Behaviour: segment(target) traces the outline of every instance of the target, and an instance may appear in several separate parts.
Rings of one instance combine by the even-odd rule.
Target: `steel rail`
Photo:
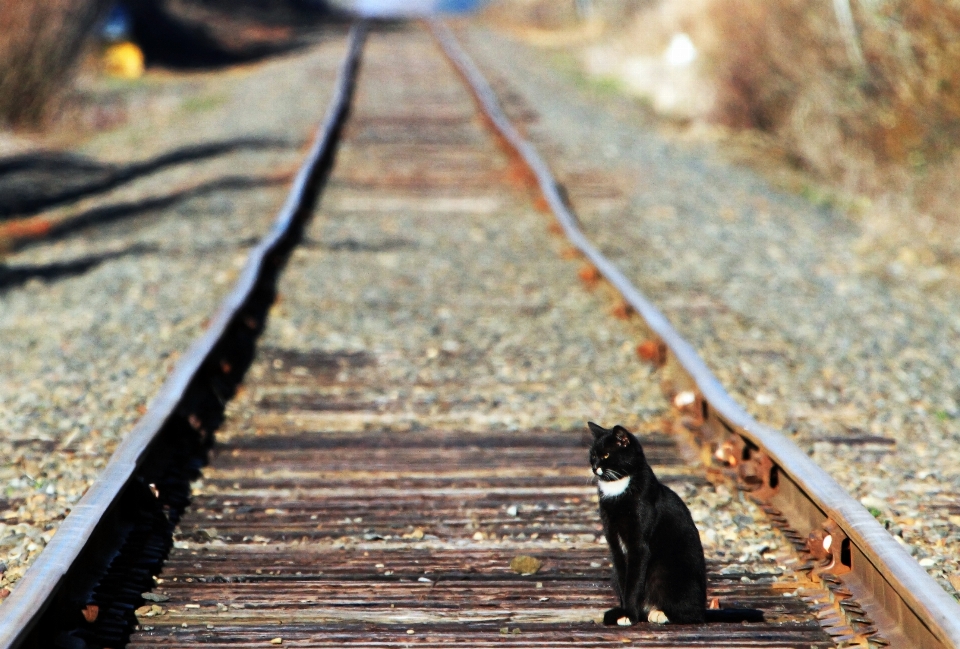
[[[694,384],[715,418],[727,431],[741,435],[766,453],[797,491],[794,495],[808,502],[793,503],[793,517],[803,519],[796,527],[805,533],[815,528],[817,514],[836,523],[859,552],[851,577],[844,574],[844,581],[859,598],[872,599],[881,624],[894,625],[891,633],[918,649],[930,647],[960,648],[960,606],[891,536],[868,511],[795,444],[778,431],[759,423],[729,395],[690,343],[683,339],[669,321],[582,232],[573,213],[566,203],[546,162],[507,118],[492,87],[446,25],[438,20],[430,20],[429,25],[440,46],[470,86],[480,106],[499,133],[522,159],[535,176],[539,188],[569,240],[622,296],[666,346]],[[785,511],[791,503],[783,502]]]
[[[307,155],[294,180],[290,191],[270,230],[250,253],[245,266],[233,288],[223,301],[205,332],[189,348],[150,404],[145,414],[118,446],[101,474],[64,520],[50,542],[0,607],[0,648],[7,649],[21,645],[51,602],[67,575],[110,510],[133,478],[165,424],[174,416],[188,389],[211,358],[224,336],[235,322],[268,269],[270,257],[286,243],[303,219],[319,175],[335,150],[337,134],[347,115],[367,27],[362,21],[353,27],[348,38],[347,52],[338,72],[333,96]]]

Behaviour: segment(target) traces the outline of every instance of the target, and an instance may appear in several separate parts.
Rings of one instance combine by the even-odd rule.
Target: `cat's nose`
[[[601,476],[603,475],[603,469],[599,467],[598,467],[594,470],[596,474],[596,475]]]

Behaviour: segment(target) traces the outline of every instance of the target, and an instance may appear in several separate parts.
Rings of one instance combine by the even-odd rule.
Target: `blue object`
[[[131,29],[131,17],[129,11],[123,4],[115,4],[111,8],[103,22],[100,31],[101,37],[108,42],[116,42],[129,40]]]
[[[489,0],[334,0],[335,4],[361,15],[371,17],[392,17],[396,18],[433,15],[438,14],[461,14],[476,11]]]
[[[440,0],[438,10],[442,13],[466,13],[478,10],[482,5],[486,3],[486,0]]]

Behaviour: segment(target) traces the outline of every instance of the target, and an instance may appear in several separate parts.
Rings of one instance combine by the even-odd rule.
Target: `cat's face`
[[[605,429],[589,421],[588,425],[593,435],[593,443],[590,450],[590,460],[593,473],[598,479],[605,481],[616,481],[634,473],[634,469],[643,461],[643,452],[637,439],[623,427],[618,425],[611,429]]]

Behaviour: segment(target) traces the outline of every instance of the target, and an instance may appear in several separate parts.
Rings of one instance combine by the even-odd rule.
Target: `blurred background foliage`
[[[109,0],[0,0],[0,121],[13,125],[35,124],[42,118],[49,103],[73,71],[95,25],[109,6]]]
[[[38,128],[57,105],[57,101],[69,89],[71,77],[88,55],[105,46],[104,40],[129,40],[148,65],[195,69],[242,63],[297,47],[318,26],[336,17],[322,0],[130,0],[120,3],[110,0],[0,0],[0,123],[14,127]],[[107,67],[123,69],[127,60],[108,61]],[[122,17],[123,28],[117,32],[118,9]],[[118,49],[120,56],[132,50]]]
[[[493,0],[486,12],[487,18],[542,46],[559,48],[578,57],[586,74],[604,78],[645,98],[654,109],[676,121],[760,137],[790,166],[832,189],[858,196],[849,205],[872,201],[902,214],[915,211],[938,222],[958,222],[960,154],[960,0]],[[122,5],[130,23],[126,37],[139,51],[127,49],[115,67],[136,75],[138,54],[150,66],[192,69],[242,63],[300,46],[316,26],[334,17],[322,0],[126,0]],[[36,127],[52,109],[80,63],[115,2],[108,0],[0,0],[0,123]]]
[[[755,128],[776,134],[799,164],[826,177],[840,176],[868,190],[875,167],[907,167],[919,170],[950,164],[960,140],[960,4],[946,0],[877,0],[851,3],[863,62],[850,56],[831,3],[820,0],[779,0],[770,3],[747,0],[714,0],[709,13],[717,34],[706,55],[717,93],[714,120],[739,128]]]
[[[766,160],[771,154],[801,175],[782,181],[815,200],[850,208],[855,213],[885,213],[889,231],[917,221],[927,238],[940,238],[953,256],[960,254],[956,241],[960,195],[956,179],[960,174],[960,0],[501,0],[487,12],[492,20],[530,42],[572,53],[584,75],[640,97],[654,110],[679,124],[723,133],[724,143],[761,142]],[[691,54],[676,46],[688,44]]]

